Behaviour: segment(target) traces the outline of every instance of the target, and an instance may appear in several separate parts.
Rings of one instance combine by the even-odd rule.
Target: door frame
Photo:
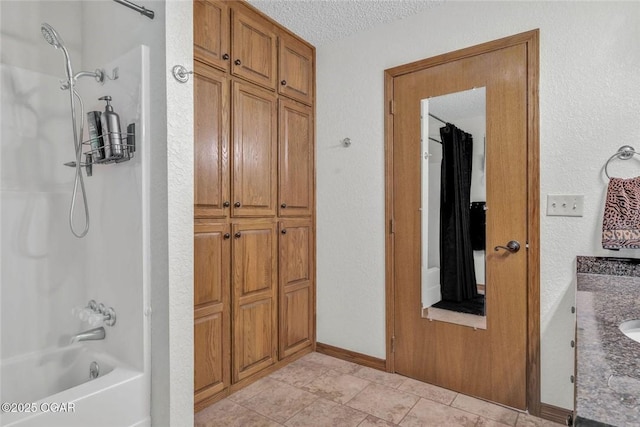
[[[393,188],[394,104],[394,78],[439,65],[517,45],[525,45],[527,50],[527,227],[527,350],[526,369],[527,373],[526,396],[528,412],[538,417],[541,413],[540,388],[540,192],[539,169],[539,28],[538,29],[443,54],[385,70],[385,225],[385,254],[386,344],[386,371],[395,372],[394,336],[395,324],[394,303],[395,299],[394,248]]]

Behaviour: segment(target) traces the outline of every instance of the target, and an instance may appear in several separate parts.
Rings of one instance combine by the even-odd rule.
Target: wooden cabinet
[[[314,153],[312,108],[283,98],[279,101],[279,212],[280,217],[303,216],[309,216],[313,214],[314,189]]]
[[[193,4],[194,34],[194,59],[201,61],[228,72],[230,61],[230,16],[229,7],[226,2],[205,0],[195,0]]]
[[[232,116],[233,140],[233,174],[232,197],[232,215],[236,217],[251,216],[249,217],[275,216],[276,210],[277,188],[277,99],[274,93],[265,90],[252,85],[235,81],[233,85],[233,112]]]
[[[230,384],[230,241],[229,226],[225,224],[206,224],[196,223],[194,238],[194,307],[194,341],[199,344],[195,347],[195,382],[194,387],[196,401],[208,398],[221,391]]]
[[[279,69],[279,82],[278,89],[279,93],[309,105],[313,103],[314,89],[314,76],[313,49],[306,44],[286,33],[281,33],[279,39],[278,59]]]
[[[203,64],[195,61],[194,86],[195,97],[194,120],[194,213],[196,218],[215,217],[223,217],[228,214],[230,203],[230,182],[229,173],[230,163],[229,140],[229,84],[226,75]]]
[[[277,36],[273,25],[241,4],[237,4],[232,7],[232,36],[231,40],[232,50],[231,72],[235,75],[271,89],[275,89],[277,76],[276,47]]]
[[[233,314],[233,381],[237,382],[257,372],[274,363],[277,359],[277,243],[275,222],[233,224]]]
[[[314,49],[242,1],[194,0],[194,218],[194,280],[195,410],[202,409],[225,395],[250,383],[267,372],[287,363],[312,348],[315,342],[315,237],[313,229],[315,196],[314,125]]]
[[[315,289],[314,284],[314,240],[313,227],[311,219],[290,219],[280,221],[279,248],[279,347],[280,358],[285,358],[302,349],[311,345],[314,340]]]

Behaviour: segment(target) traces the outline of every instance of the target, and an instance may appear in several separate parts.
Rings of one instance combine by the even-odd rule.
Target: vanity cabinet
[[[194,218],[194,283],[195,409],[199,410],[313,349],[315,345],[315,193],[314,92],[315,49],[245,3],[208,0],[194,1]]]

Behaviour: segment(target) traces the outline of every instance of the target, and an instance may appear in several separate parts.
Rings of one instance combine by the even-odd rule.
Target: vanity
[[[577,349],[576,426],[617,426],[640,425],[640,342],[636,341],[640,326],[634,321],[640,319],[640,260],[599,257],[577,257]]]

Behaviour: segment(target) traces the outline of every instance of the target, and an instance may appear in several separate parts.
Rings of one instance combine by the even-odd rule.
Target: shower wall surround
[[[84,5],[80,2],[46,2],[1,2],[2,61],[0,65],[1,122],[0,131],[0,205],[1,263],[0,310],[0,363],[7,366],[29,357],[38,357],[44,365],[49,354],[69,345],[70,336],[91,327],[72,315],[72,308],[83,306],[91,299],[105,302],[118,312],[118,323],[107,329],[106,339],[78,344],[106,357],[129,374],[126,387],[137,390],[130,396],[117,384],[112,387],[126,405],[110,415],[109,403],[102,408],[80,405],[65,425],[74,425],[91,411],[105,423],[148,425],[150,413],[149,242],[149,163],[150,83],[149,48],[139,45],[125,53],[110,53],[110,59],[86,60],[82,52],[88,38],[82,38],[82,27],[71,24],[82,21]],[[119,67],[119,78],[99,84],[92,79],[81,79],[76,86],[84,102],[85,111],[104,109],[100,96],[109,95],[124,127],[135,122],[137,150],[134,159],[125,163],[93,166],[93,177],[85,177],[92,226],[86,238],[78,239],[69,232],[68,213],[74,174],[74,168],[65,167],[63,163],[75,160],[69,106],[69,93],[59,89],[65,73],[62,55],[43,40],[39,25],[46,21],[57,27],[69,48],[75,71],[104,68],[111,77],[114,67]],[[0,397],[12,388],[12,384],[0,377]]]
[[[577,374],[576,425],[593,425],[588,422],[594,422],[620,426],[637,424],[640,403],[640,344],[627,337],[617,327],[627,320],[640,319],[640,264],[625,259],[591,257],[577,257]]]

